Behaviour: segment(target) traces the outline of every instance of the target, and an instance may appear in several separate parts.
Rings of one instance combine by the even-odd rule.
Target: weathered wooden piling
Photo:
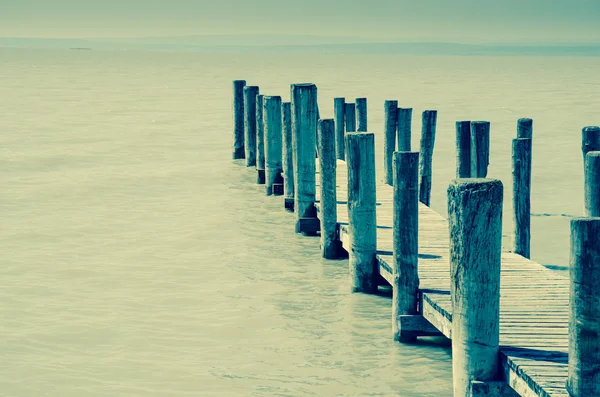
[[[400,321],[400,315],[417,315],[419,278],[418,273],[418,217],[419,187],[418,174],[419,152],[395,152],[393,160],[393,244],[394,266],[392,308],[392,319],[394,340],[409,342],[414,340],[415,336],[409,332],[402,332]]]
[[[485,178],[487,175],[489,162],[490,140],[490,123],[486,121],[473,121],[471,124],[471,177],[476,178]]]
[[[233,159],[241,159],[245,158],[244,137],[244,88],[246,85],[246,80],[233,80],[233,118],[234,122],[233,139],[233,151],[232,155]]]
[[[336,186],[336,146],[334,120],[332,119],[318,120],[318,139],[320,174],[320,204],[319,208],[320,214],[320,241],[322,257],[328,259],[334,259],[338,257],[340,252],[341,247],[337,233],[337,209]]]
[[[348,133],[345,138],[346,156],[348,175],[348,208],[349,230],[349,260],[351,287],[353,292],[375,293],[378,289],[378,275],[376,256],[377,235],[376,222],[376,188],[374,135],[370,133]]]
[[[385,130],[384,135],[384,180],[386,184],[391,185],[393,184],[393,179],[394,175],[393,168],[394,154],[396,146],[396,135],[398,124],[397,110],[398,100],[386,100],[384,104]]]
[[[367,117],[367,98],[356,98],[355,102],[356,106],[357,122],[357,132],[367,132],[367,126],[368,122]]]
[[[532,138],[518,138],[512,140],[512,165],[513,187],[513,214],[514,236],[513,251],[521,255],[526,258],[530,258],[530,250],[531,186],[532,152]]]
[[[584,162],[587,153],[591,151],[600,151],[600,126],[588,126],[583,128],[582,133],[582,151]]]
[[[437,111],[435,110],[425,110],[422,115],[422,129],[420,145],[419,174],[420,172],[420,184],[419,201],[428,206],[430,205],[430,201],[432,180],[432,162],[436,129]]]
[[[345,160],[344,151],[345,123],[345,98],[339,97],[334,99],[334,117],[336,141],[336,158],[341,160]]]
[[[280,96],[265,96],[264,101],[265,127],[265,134],[266,138],[265,142],[266,166],[266,195],[278,195],[276,190],[274,191],[275,184],[282,184],[282,111],[281,106],[282,102]]]
[[[345,103],[345,122],[346,132],[356,132],[356,107],[355,103]]]
[[[259,93],[259,87],[255,86],[246,86],[244,89],[244,101],[245,121],[244,125],[245,151],[246,166],[250,167],[252,166],[256,166],[256,139],[257,135],[256,108],[256,98]]]
[[[452,353],[454,397],[468,397],[472,381],[496,381],[498,376],[500,280],[503,186],[499,180],[481,179],[457,179],[451,183],[448,189],[448,213],[450,240],[452,322]]]
[[[282,166],[284,178],[284,208],[290,211],[294,211],[294,178],[292,138],[291,106],[290,101],[282,103]]]
[[[467,178],[471,177],[471,121],[456,121],[456,178]]]
[[[293,153],[294,185],[294,210],[296,214],[296,233],[314,233],[319,229],[320,225],[314,205],[316,197],[316,165],[315,158],[316,154],[317,106],[317,87],[313,84],[292,84],[291,89],[292,137]]]
[[[522,118],[517,121],[517,138],[527,138],[532,139],[533,127],[533,120],[530,118]]]
[[[257,150],[256,157],[257,179],[257,184],[265,184],[265,145],[264,141],[265,133],[264,108],[264,95],[260,94],[256,96],[256,112],[257,134],[256,142]]]
[[[600,218],[580,218],[571,220],[570,284],[569,346],[567,390],[572,397],[600,396],[600,246]]]
[[[397,108],[397,118],[398,132],[397,136],[398,142],[398,151],[411,151],[411,143],[412,135],[411,131],[412,127],[412,108]]]
[[[585,163],[585,208],[586,216],[591,217],[600,217],[600,151],[591,151],[586,154]]]

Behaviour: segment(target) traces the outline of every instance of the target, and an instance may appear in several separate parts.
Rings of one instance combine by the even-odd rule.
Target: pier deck
[[[523,397],[539,396],[568,397],[565,385],[567,378],[569,299],[569,279],[517,254],[503,251],[501,275],[500,328],[500,349],[504,380]],[[450,291],[449,236],[448,221],[427,206],[419,204],[419,274],[423,316],[447,337],[451,338],[452,309]],[[377,188],[377,249],[380,275],[391,284],[394,271],[393,256],[393,188],[378,179]],[[339,233],[344,249],[348,250],[347,173],[346,162],[337,160],[337,212]],[[317,162],[317,185],[319,181]],[[317,200],[319,199],[319,190],[317,186]]]

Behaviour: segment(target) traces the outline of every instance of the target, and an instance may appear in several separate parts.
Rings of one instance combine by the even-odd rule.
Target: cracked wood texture
[[[334,119],[318,120],[318,141],[319,155],[320,194],[320,232],[321,236],[320,241],[322,257],[328,259],[334,259],[338,256],[337,221],[336,174],[336,150]]]
[[[487,175],[489,163],[490,139],[490,123],[486,121],[473,121],[471,124],[471,178],[485,178]]]

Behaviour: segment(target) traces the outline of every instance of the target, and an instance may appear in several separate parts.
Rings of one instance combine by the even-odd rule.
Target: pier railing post
[[[256,104],[256,98],[259,93],[259,88],[256,86],[246,86],[244,89],[244,96],[245,126],[244,130],[245,144],[245,151],[246,167],[256,167],[256,142],[257,132],[256,111],[257,113]]]
[[[322,257],[328,259],[336,259],[339,255],[340,243],[337,234],[337,207],[336,184],[336,147],[334,123],[333,119],[318,120],[318,139],[320,174],[320,227],[321,238],[320,240]]]
[[[357,132],[367,132],[367,112],[367,98],[356,98],[355,103],[356,103],[357,125]]]
[[[471,121],[456,121],[456,178],[467,178],[471,177]]]
[[[595,218],[580,218],[571,220],[570,284],[569,346],[567,390],[572,397],[600,396],[600,339],[599,335],[600,325],[600,218]]]
[[[471,124],[471,178],[485,178],[487,175],[489,162],[490,140],[490,123],[486,121],[473,121]]]
[[[452,354],[454,397],[470,397],[471,381],[496,381],[498,376],[500,281],[503,186],[499,180],[481,179],[457,179],[451,183],[448,189],[448,214],[450,238],[451,290],[452,314]]]
[[[281,96],[265,96],[264,100],[265,134],[266,138],[265,142],[266,164],[266,195],[282,195],[281,189],[277,189],[276,185],[282,186],[282,122]]]
[[[398,131],[397,135],[398,145],[398,151],[411,151],[412,127],[412,108],[397,108],[397,125]]]
[[[410,333],[402,333],[402,328],[400,322],[400,315],[417,315],[419,278],[418,273],[418,205],[419,191],[418,174],[419,152],[395,152],[393,162],[394,173],[393,188],[393,246],[394,264],[392,308],[392,318],[394,339],[399,341],[408,342],[415,340],[415,336]]]
[[[233,159],[241,159],[245,158],[244,137],[244,88],[246,85],[246,80],[233,80],[233,122],[234,126],[233,131],[233,151],[232,155]]]
[[[517,138],[527,138],[532,139],[533,127],[533,120],[530,118],[522,118],[517,121]]]
[[[583,128],[582,133],[582,152],[584,160],[585,161],[586,154],[591,151],[600,151],[600,126],[588,126]]]
[[[284,208],[290,211],[294,211],[294,176],[292,144],[291,102],[284,102],[282,105],[282,166],[284,178]]]
[[[419,201],[428,206],[430,205],[430,201],[432,181],[432,162],[436,129],[437,111],[435,110],[424,110],[422,117],[422,131],[420,145],[420,158],[419,162],[420,184]]]
[[[356,107],[355,103],[345,103],[345,122],[346,132],[356,132]]]
[[[396,134],[398,126],[397,106],[399,101],[395,100],[386,100],[384,104],[385,130],[384,135],[384,180],[386,184],[391,185],[393,184],[393,179],[394,175],[393,168],[393,162],[396,145]]]
[[[349,266],[352,292],[376,293],[378,289],[378,273],[376,257],[377,234],[376,223],[376,188],[374,136],[372,133],[347,133],[345,142],[348,177],[348,207],[349,229]]]
[[[344,151],[345,122],[345,98],[339,97],[334,99],[334,117],[336,141],[336,158],[341,160],[345,160]]]
[[[530,247],[531,189],[532,146],[532,138],[518,138],[513,140],[512,145],[512,164],[513,186],[513,208],[514,240],[513,251],[518,254],[526,258],[530,258]]]
[[[600,151],[591,151],[586,154],[585,161],[585,206],[586,216],[591,217],[600,217]]]
[[[316,165],[317,103],[317,87],[313,84],[293,84],[291,88],[292,138],[293,146],[294,190],[294,208],[296,215],[296,233],[315,233],[320,226],[314,205],[316,198]]]
[[[260,94],[256,96],[256,112],[257,134],[256,142],[257,150],[256,157],[257,179],[257,184],[265,184],[265,145],[264,141],[265,135],[264,104],[264,95]]]

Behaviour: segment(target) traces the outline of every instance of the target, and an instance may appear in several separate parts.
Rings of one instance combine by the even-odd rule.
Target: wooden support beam
[[[256,158],[257,180],[257,184],[265,184],[265,122],[264,95],[260,94],[256,96],[256,122],[257,126],[256,130],[257,134],[256,141]]]
[[[456,121],[456,178],[467,178],[471,177],[471,121]]]
[[[384,180],[386,184],[391,185],[393,184],[393,153],[395,152],[396,144],[396,136],[398,124],[397,110],[398,100],[386,100],[384,103],[385,131],[384,136]]]
[[[265,189],[266,195],[273,195],[273,185],[281,180],[282,168],[282,102],[280,96],[265,96],[264,101],[265,129],[266,140],[265,141],[266,183]]]
[[[356,98],[355,103],[356,103],[357,125],[357,132],[368,132],[367,107],[367,98]]]
[[[488,171],[490,147],[490,122],[486,121],[473,121],[471,124],[471,178],[486,178]]]
[[[513,251],[521,255],[526,258],[530,258],[530,252],[531,196],[531,180],[532,158],[532,142],[531,138],[519,138],[513,139],[512,146],[512,165],[513,187],[513,214],[514,236]]]
[[[585,160],[585,208],[586,216],[593,217],[600,217],[600,151],[591,151],[587,153]]]
[[[471,381],[470,397],[520,397],[519,394],[506,383],[505,382],[493,381],[481,382],[483,381]]]
[[[398,323],[399,333],[401,337],[400,341],[413,340],[420,336],[444,336],[439,330],[421,315],[400,315],[398,318]]]
[[[282,166],[284,182],[284,205],[285,209],[293,211],[294,193],[294,173],[293,158],[292,135],[291,112],[291,102],[283,102],[282,107]]]
[[[256,98],[259,93],[259,87],[255,86],[246,86],[244,89],[244,110],[245,112],[244,125],[245,153],[246,167],[256,167],[256,139],[257,135],[256,108]]]
[[[356,107],[355,103],[345,103],[345,122],[346,132],[356,132]]]
[[[244,136],[244,88],[246,85],[246,80],[234,80],[233,85],[233,151],[232,155],[233,159],[245,159]]]
[[[420,178],[420,184],[419,201],[428,206],[430,205],[430,201],[432,182],[432,163],[436,129],[437,110],[427,110],[423,112],[422,119],[422,130],[420,148],[419,170]]]
[[[335,131],[336,153],[336,158],[341,160],[345,159],[344,147],[345,125],[345,98],[339,97],[334,99],[334,115]]]
[[[397,111],[397,139],[398,143],[397,148],[398,151],[411,151],[412,127],[412,108],[398,108]]]

